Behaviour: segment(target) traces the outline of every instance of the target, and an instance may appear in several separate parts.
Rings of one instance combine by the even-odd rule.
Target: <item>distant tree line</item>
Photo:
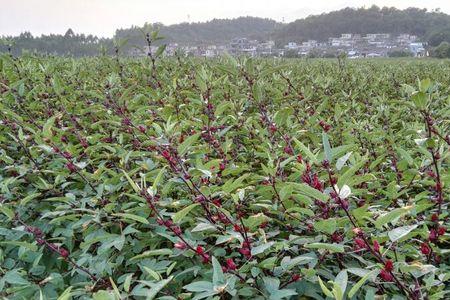
[[[416,35],[424,42],[428,44],[431,54],[438,57],[448,57],[446,48],[450,42],[450,16],[437,10],[429,12],[425,9],[411,8],[401,10],[390,7],[382,7],[373,6],[369,8],[346,8],[341,10],[308,17],[284,24],[268,19],[252,17],[242,17],[230,20],[216,19],[207,22],[193,23],[184,23],[168,26],[158,23],[148,23],[141,27],[136,26],[126,29],[118,29],[112,39],[95,37],[91,35],[75,34],[72,30],[68,30],[65,35],[43,35],[39,37],[34,37],[27,32],[15,37],[4,37],[0,39],[0,51],[6,52],[10,48],[14,54],[19,54],[24,50],[41,52],[50,54],[82,56],[97,55],[102,49],[108,53],[113,53],[115,40],[127,40],[124,51],[135,47],[141,47],[147,45],[141,31],[146,27],[159,28],[161,35],[165,37],[164,43],[178,43],[182,45],[200,45],[225,44],[234,38],[239,37],[262,40],[274,40],[279,47],[290,41],[300,42],[312,39],[325,42],[329,37],[336,37],[343,33],[357,33],[361,34],[376,33],[390,33],[394,35],[405,33]],[[392,53],[393,56],[403,56],[407,53]]]
[[[76,34],[70,29],[63,35],[57,34],[43,35],[39,37],[34,37],[31,33],[25,32],[16,37],[9,36],[0,38],[0,52],[10,52],[14,55],[20,55],[23,51],[36,52],[43,54],[54,55],[79,56],[94,56],[100,54],[103,48],[106,53],[112,53],[113,43],[113,39],[103,38],[99,38],[92,35]]]

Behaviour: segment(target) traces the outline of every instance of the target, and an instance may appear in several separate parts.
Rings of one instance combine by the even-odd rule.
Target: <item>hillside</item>
[[[167,26],[160,24],[147,24],[143,26],[150,26],[159,28],[161,33],[165,38],[165,42],[174,42],[186,45],[211,44],[222,44],[227,43],[232,39],[236,37],[246,37],[261,40],[268,39],[273,32],[282,26],[282,24],[270,19],[259,18],[255,17],[241,17],[234,19],[214,19],[208,22],[188,23],[183,23]],[[120,29],[116,31],[115,38],[125,38],[129,39],[130,44],[143,44],[142,35],[138,27],[134,27],[127,29]]]
[[[431,39],[441,35],[445,38],[450,38],[449,34],[445,35],[442,32],[448,32],[450,25],[450,15],[439,12],[428,12],[424,9],[412,8],[401,10],[394,8],[371,6],[373,7],[367,9],[361,8],[356,9],[352,8],[347,8],[329,13],[311,16],[293,22],[285,25],[275,31],[272,36],[278,43],[284,43],[288,41],[301,41],[312,39],[324,41],[331,37],[338,36],[343,33],[357,33],[361,34],[374,33],[387,33],[396,34],[407,33],[416,35],[425,40]],[[439,43],[443,40],[435,42]]]

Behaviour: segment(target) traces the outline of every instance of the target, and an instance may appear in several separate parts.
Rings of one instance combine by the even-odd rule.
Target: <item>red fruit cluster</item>
[[[325,132],[327,132],[331,129],[331,125],[327,124],[325,121],[321,120],[319,123],[319,124]]]
[[[388,270],[382,269],[379,274],[382,279],[387,282],[391,282],[393,281],[393,277],[392,274],[387,271]]]
[[[232,258],[228,258],[227,260],[226,258],[226,268],[229,270],[233,270],[233,271],[237,269],[237,267]]]
[[[428,244],[428,243],[423,242],[420,247],[421,253],[425,255],[429,255],[431,252],[431,248]]]
[[[71,162],[67,162],[69,163],[66,163],[66,167],[71,173],[75,173],[77,171],[77,167]]]
[[[242,245],[242,248],[239,249],[239,252],[247,258],[250,258],[251,256],[250,242],[246,241],[244,241]]]
[[[196,251],[197,255],[198,255],[202,258],[202,262],[204,263],[208,263],[210,261],[210,257],[209,254],[205,253],[204,249],[201,245],[197,246]]]
[[[357,237],[354,239],[355,245],[354,244],[355,249],[359,250],[360,249],[366,249],[367,247],[366,243],[365,242],[362,238]]]

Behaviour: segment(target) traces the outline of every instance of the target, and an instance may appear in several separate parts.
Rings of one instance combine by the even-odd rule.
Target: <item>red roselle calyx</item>
[[[237,268],[232,258],[228,258],[226,261],[227,268],[231,270],[236,270]]]
[[[66,166],[68,170],[72,173],[75,173],[77,171],[77,167],[71,162],[67,162],[69,163],[66,163]]]
[[[174,244],[174,247],[177,249],[184,250],[188,247],[187,246],[184,242],[178,242]]]
[[[394,266],[392,261],[390,260],[386,260],[385,262],[384,269],[389,272],[393,271],[393,266]]]
[[[421,253],[425,255],[429,255],[431,253],[431,249],[429,245],[426,243],[422,243],[420,247]]]
[[[374,251],[379,252],[380,252],[380,243],[379,245],[378,241],[374,240],[373,243],[373,247]]]
[[[393,277],[387,270],[383,269],[380,272],[380,276],[384,281],[389,282],[393,281]]]

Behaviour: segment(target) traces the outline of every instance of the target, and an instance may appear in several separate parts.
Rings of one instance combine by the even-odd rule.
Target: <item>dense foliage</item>
[[[260,60],[225,58],[218,60],[173,59],[160,61],[157,57],[133,60],[104,57],[84,59],[22,57],[0,56],[0,295],[9,299],[248,299],[376,299],[381,294],[387,299],[448,299],[449,261],[448,207],[449,183],[449,144],[450,64],[446,61],[400,61]]]
[[[206,22],[188,23],[183,23],[171,25],[155,24],[147,24],[143,27],[150,26],[159,28],[160,32],[165,38],[165,42],[171,42],[178,43],[182,45],[212,45],[210,44],[223,45],[229,43],[232,39],[240,37],[246,37],[251,39],[264,40],[270,39],[270,35],[274,30],[283,25],[273,20],[254,17],[241,17],[233,19],[215,19]],[[130,39],[130,44],[144,46],[141,36],[140,27],[134,27],[127,29],[120,29],[116,30],[115,38],[124,39]]]
[[[432,37],[434,42],[438,45],[444,38],[444,40],[449,36],[444,34],[445,30],[449,28],[450,16],[444,13],[435,11],[429,12],[425,9],[411,8],[400,10],[393,7],[386,7],[380,8],[376,6],[368,8],[360,8],[358,9],[348,8],[324,14],[311,16],[303,19],[300,19],[286,25],[275,32],[275,41],[280,42],[314,39],[321,41],[325,41],[330,37],[340,36],[341,33],[357,33],[361,34],[376,33],[390,33],[394,35],[398,34],[407,33],[416,35],[424,41]]]

